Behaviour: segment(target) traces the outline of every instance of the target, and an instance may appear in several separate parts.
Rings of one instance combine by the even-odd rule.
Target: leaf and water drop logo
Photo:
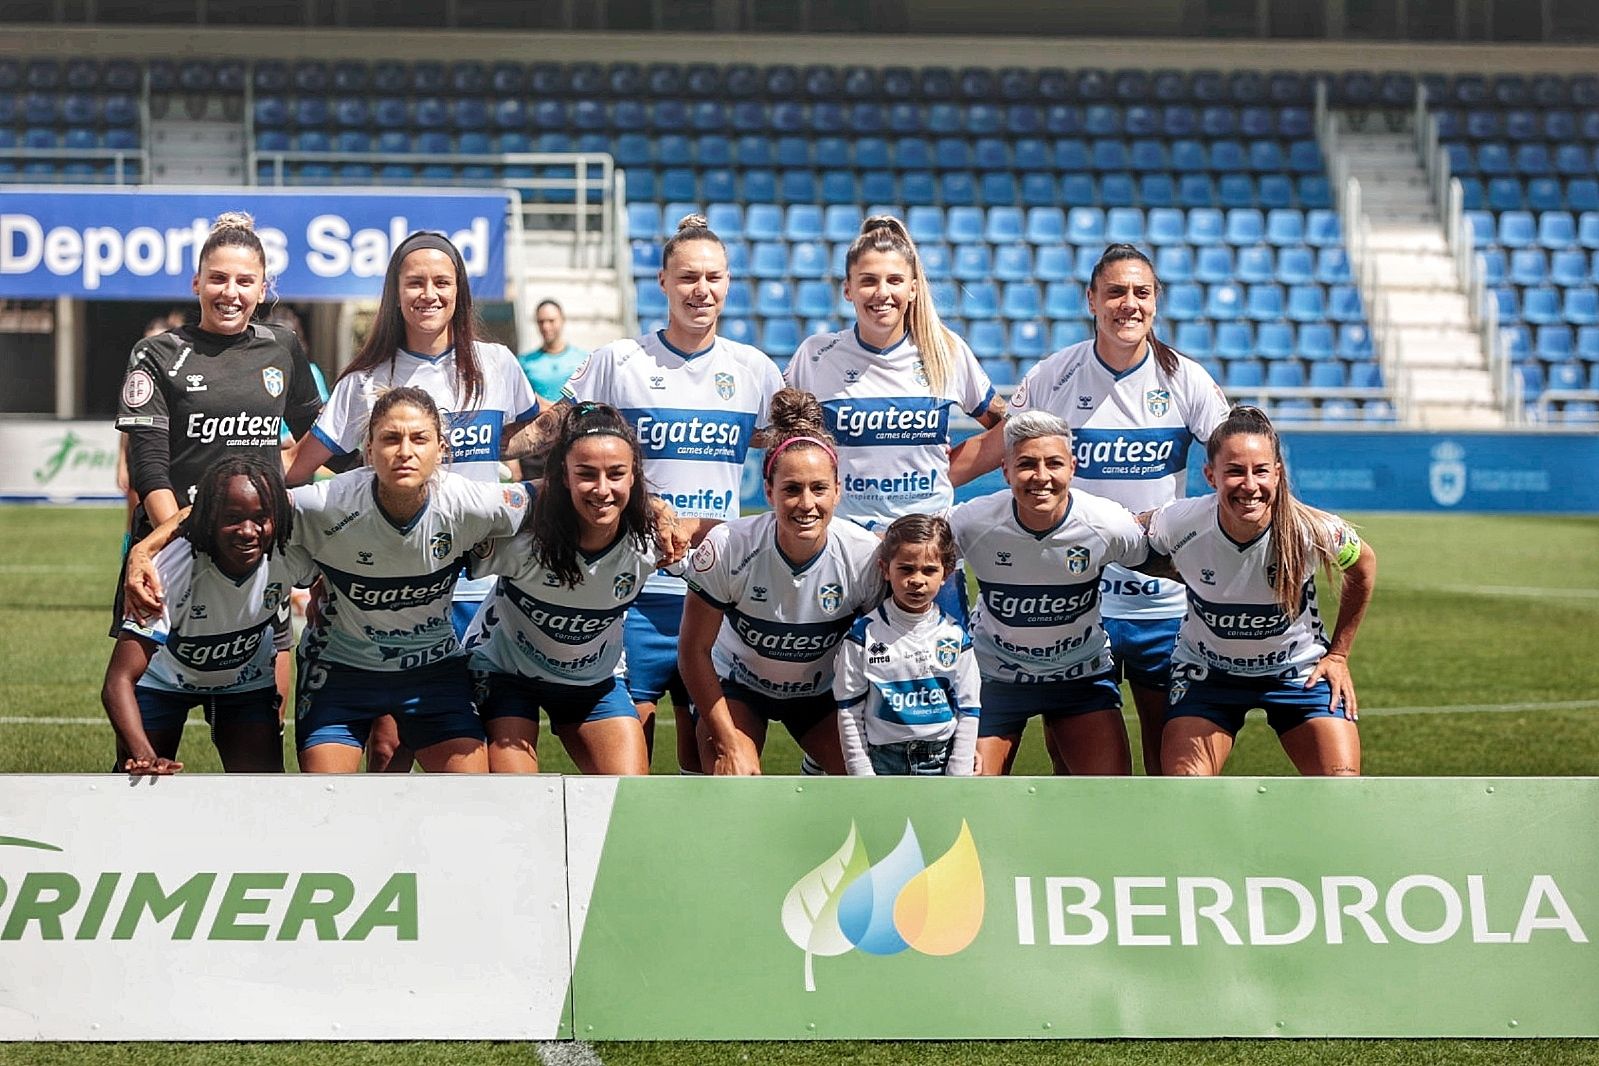
[[[872,955],[893,955],[910,948],[924,955],[950,956],[968,947],[980,930],[984,913],[984,892],[981,865],[968,825],[963,819],[957,838],[945,854],[926,864],[915,830],[908,820],[901,841],[879,863],[871,864],[853,821],[842,847],[793,886],[782,904],[782,924],[790,940],[805,953],[804,974],[806,991],[815,991],[814,958],[842,955],[856,949]]]

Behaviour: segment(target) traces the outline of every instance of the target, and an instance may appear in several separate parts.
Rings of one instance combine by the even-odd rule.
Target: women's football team
[[[1119,681],[1130,682],[1147,773],[1218,775],[1250,708],[1262,708],[1293,764],[1304,774],[1359,774],[1358,706],[1347,660],[1373,590],[1376,556],[1348,523],[1293,498],[1278,433],[1261,410],[1229,406],[1207,371],[1155,337],[1159,281],[1147,256],[1128,244],[1107,247],[1085,290],[1095,336],[1047,357],[1025,375],[1007,407],[965,343],[940,322],[914,241],[898,218],[869,217],[844,259],[855,325],[806,339],[782,376],[761,352],[716,334],[730,280],[725,247],[701,216],[687,216],[663,251],[659,282],[669,301],[665,328],[597,349],[551,407],[533,396],[508,349],[478,340],[465,263],[443,235],[414,233],[393,252],[373,333],[310,426],[297,340],[250,325],[266,290],[266,260],[247,216],[229,215],[199,258],[200,327],[135,349],[118,424],[134,438],[140,483],[154,497],[126,562],[125,602],[101,697],[116,732],[119,772],[175,773],[187,713],[200,705],[227,771],[281,771],[281,716],[272,660],[289,642],[283,607],[292,589],[311,585],[315,602],[299,650],[295,737],[302,771],[392,770],[537,772],[541,713],[583,773],[647,774],[658,700],[672,692],[682,771],[757,775],[769,723],[781,722],[805,752],[807,771],[859,775],[1009,774],[1029,719],[1039,717],[1056,773],[1130,774]],[[206,401],[163,392],[171,358],[191,358],[235,410],[288,422],[300,440],[279,459],[276,438],[196,452],[167,412]],[[750,448],[762,448],[767,513],[739,517],[739,476]],[[1201,441],[1212,495],[1185,497],[1186,454]],[[954,488],[998,466],[1008,488],[956,505]],[[1331,634],[1318,613],[1316,569],[1343,587]],[[542,459],[537,482],[501,483],[500,459]],[[957,405],[986,430],[951,448],[950,414]],[[350,467],[322,482],[310,479],[327,462]]]

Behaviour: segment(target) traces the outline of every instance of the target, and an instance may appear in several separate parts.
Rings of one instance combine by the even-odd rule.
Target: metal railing
[[[1387,393],[1401,421],[1409,420],[1410,396],[1407,379],[1398,372],[1398,347],[1390,343],[1391,315],[1388,298],[1377,277],[1376,258],[1370,251],[1371,225],[1364,209],[1361,182],[1351,175],[1348,157],[1342,147],[1337,114],[1328,106],[1326,80],[1316,81],[1314,110],[1316,137],[1326,164],[1352,275],[1363,305],[1374,354],[1387,384]]]
[[[1466,294],[1472,329],[1478,333],[1486,355],[1491,389],[1508,424],[1515,425],[1527,422],[1526,399],[1520,378],[1514,372],[1500,327],[1498,302],[1488,284],[1485,258],[1477,251],[1477,233],[1464,208],[1464,187],[1453,175],[1450,161],[1440,142],[1437,117],[1427,110],[1425,87],[1417,86],[1415,108],[1417,146],[1423,161],[1433,199],[1443,218],[1447,246]]]
[[[626,213],[626,172],[619,168],[613,171],[611,205],[612,253],[616,268],[617,286],[620,299],[620,313],[625,336],[636,336],[641,332],[637,314],[637,294],[632,273],[629,246],[630,235]]]
[[[138,184],[148,172],[148,159],[143,149],[0,148],[0,161],[9,161],[21,164],[23,168],[14,173],[0,175],[0,183],[37,183],[43,180],[53,183],[106,185]],[[103,174],[63,174],[39,175],[26,172],[26,164],[40,161],[110,163],[111,175],[109,182]],[[129,165],[137,160],[137,168]]]

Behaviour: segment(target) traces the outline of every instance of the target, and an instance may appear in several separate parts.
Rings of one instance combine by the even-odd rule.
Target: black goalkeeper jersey
[[[133,350],[120,395],[116,427],[131,434],[130,468],[136,471],[135,488],[143,495],[166,486],[174,492],[180,507],[193,502],[195,487],[204,470],[223,455],[243,449],[275,461],[284,424],[297,436],[310,427],[320,407],[319,394],[305,352],[293,332],[281,326],[251,323],[240,335],[220,335],[189,325],[139,341]],[[166,444],[165,485],[160,460],[161,444]]]

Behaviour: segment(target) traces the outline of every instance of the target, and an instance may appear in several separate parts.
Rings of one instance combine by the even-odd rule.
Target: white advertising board
[[[0,421],[0,502],[13,500],[67,502],[92,500],[119,501],[124,498],[115,481],[119,432],[113,428],[110,417],[100,421],[10,420]]]
[[[0,1040],[551,1039],[569,1035],[569,950],[562,781],[455,776],[129,778],[110,776],[0,776]]]

